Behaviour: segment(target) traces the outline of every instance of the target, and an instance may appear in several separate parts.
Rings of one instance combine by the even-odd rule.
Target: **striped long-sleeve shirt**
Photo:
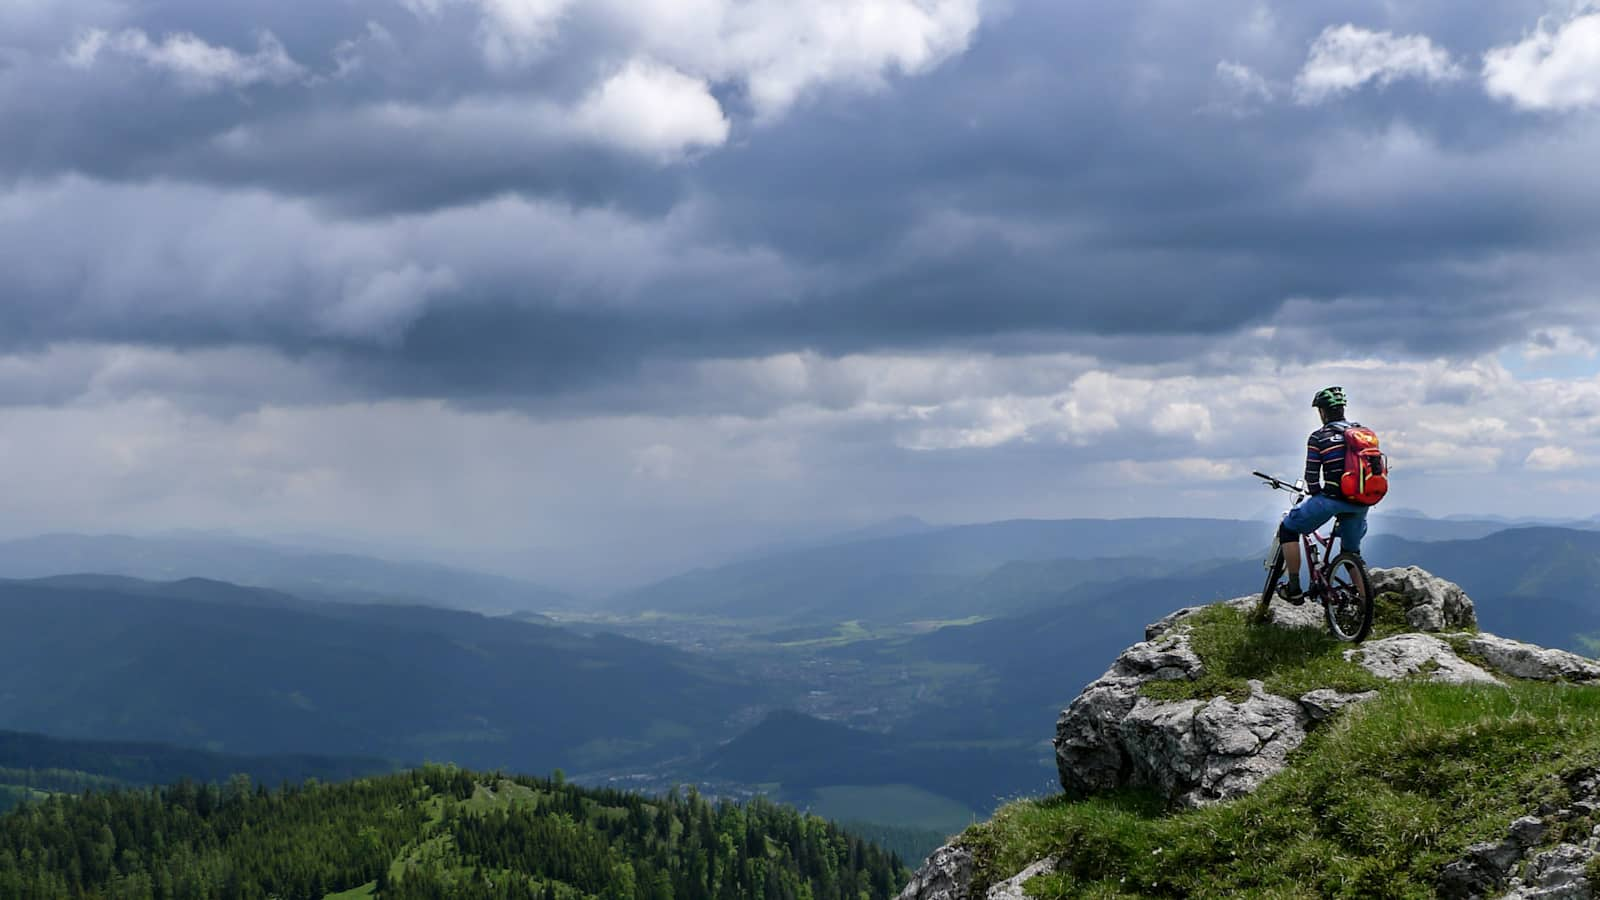
[[[1358,424],[1340,419],[1326,424],[1311,434],[1308,441],[1305,475],[1306,483],[1313,494],[1322,493],[1337,499],[1343,499],[1340,482],[1344,470],[1345,454],[1344,431]]]

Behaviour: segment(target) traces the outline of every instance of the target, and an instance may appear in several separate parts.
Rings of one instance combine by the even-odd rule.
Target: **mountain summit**
[[[1473,602],[1457,585],[1414,568],[1371,570],[1379,609],[1374,638],[1359,646],[1336,643],[1323,632],[1318,608],[1274,605],[1269,622],[1253,626],[1246,619],[1255,597],[1178,610],[1153,624],[1060,714],[1054,742],[1063,795],[1012,804],[934,852],[901,895],[901,900],[1006,900],[1025,897],[1115,896],[1590,897],[1590,872],[1600,858],[1600,665],[1583,657],[1479,632]]]

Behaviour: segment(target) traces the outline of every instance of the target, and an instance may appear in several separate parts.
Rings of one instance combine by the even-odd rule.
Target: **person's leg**
[[[1332,501],[1322,496],[1313,496],[1305,500],[1286,515],[1279,530],[1279,538],[1283,551],[1288,582],[1283,594],[1285,599],[1295,602],[1301,597],[1300,572],[1302,559],[1300,536],[1315,531],[1336,514]]]
[[[1302,553],[1298,534],[1291,540],[1281,544],[1285,564],[1284,571],[1293,584],[1298,584],[1302,562]]]
[[[1341,551],[1360,555],[1362,542],[1367,532],[1367,508],[1356,507],[1353,511],[1339,514],[1335,531],[1340,541]]]

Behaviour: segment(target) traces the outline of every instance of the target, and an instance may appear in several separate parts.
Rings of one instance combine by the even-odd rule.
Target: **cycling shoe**
[[[1279,586],[1278,593],[1278,597],[1290,605],[1297,606],[1303,605],[1306,599],[1306,594],[1299,586],[1291,583],[1284,583]]]

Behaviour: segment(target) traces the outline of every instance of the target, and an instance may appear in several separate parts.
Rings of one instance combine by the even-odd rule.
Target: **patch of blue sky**
[[[1529,355],[1523,348],[1509,348],[1498,354],[1498,362],[1518,380],[1552,379],[1565,380],[1585,379],[1600,377],[1600,354],[1592,355],[1564,353],[1554,353]]]

